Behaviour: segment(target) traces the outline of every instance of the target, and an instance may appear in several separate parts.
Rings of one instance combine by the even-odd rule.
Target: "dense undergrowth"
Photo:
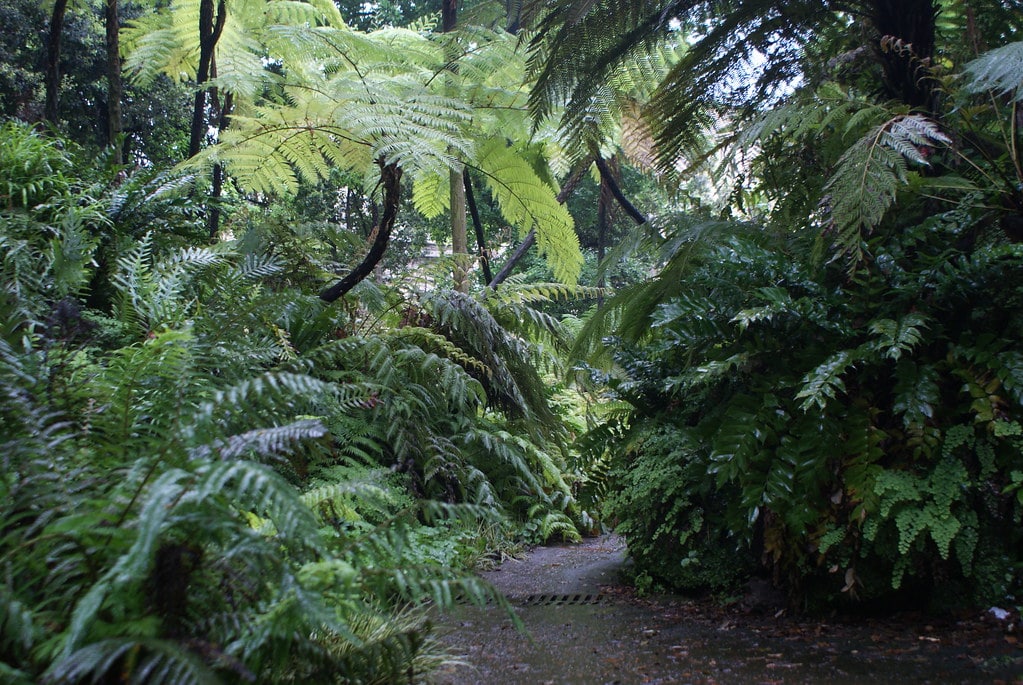
[[[532,305],[559,292],[513,286],[486,299],[445,291],[421,295],[371,288],[352,307],[331,307],[291,286],[288,280],[307,267],[249,249],[262,241],[242,239],[201,248],[202,221],[191,211],[189,178],[137,174],[125,180],[104,162],[89,166],[66,144],[19,124],[6,124],[0,136],[0,226],[2,334],[0,338],[0,460],[0,675],[5,682],[167,682],[412,682],[445,657],[428,636],[424,605],[488,600],[489,590],[465,571],[500,547],[574,535],[582,515],[562,474],[567,432],[548,405],[547,385],[537,370],[557,364],[530,339],[557,346],[564,335],[557,322],[534,311]]]
[[[653,280],[620,293],[601,323],[614,320],[616,337],[605,338],[619,370],[603,376],[621,407],[585,439],[594,492],[629,539],[639,586],[734,593],[751,574],[762,574],[786,590],[798,609],[928,607],[939,609],[983,603],[1020,604],[1023,588],[1023,471],[1023,245],[1020,241],[1019,73],[1009,74],[1007,54],[1020,55],[1021,42],[966,63],[964,76],[935,75],[946,99],[943,116],[922,116],[897,103],[880,104],[848,84],[824,83],[757,117],[738,144],[752,146],[760,182],[747,200],[763,202],[758,223],[685,219],[667,224],[663,267]]]

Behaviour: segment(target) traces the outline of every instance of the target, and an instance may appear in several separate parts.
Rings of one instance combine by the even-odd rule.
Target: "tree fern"
[[[919,115],[908,115],[896,117],[876,127],[853,145],[840,159],[835,172],[823,190],[829,194],[830,213],[835,232],[834,239],[839,255],[847,259],[853,268],[864,259],[862,239],[877,227],[894,201],[898,187],[908,182],[909,162],[927,166],[926,149],[948,144],[952,141],[934,122]]]

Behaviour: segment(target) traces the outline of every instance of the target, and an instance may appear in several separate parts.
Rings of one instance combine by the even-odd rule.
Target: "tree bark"
[[[59,102],[61,77],[60,68],[62,34],[67,5],[67,0],[56,0],[51,15],[47,51],[45,86],[45,99],[44,118],[56,126],[59,121]]]
[[[214,242],[219,232],[221,213],[220,200],[222,196],[223,184],[223,166],[219,162],[214,165],[212,172],[212,185],[209,210],[207,218],[207,229],[210,240]],[[229,124],[229,118],[233,105],[233,97],[231,93],[225,93],[223,103],[220,107],[219,97],[215,89],[212,95],[219,111],[217,125],[218,131],[224,131]]]
[[[632,218],[637,225],[641,225],[647,222],[647,218],[626,198],[619,185],[613,172],[605,160],[598,155],[594,159],[600,173],[602,182],[605,183],[608,189],[625,212]]]
[[[466,199],[464,183],[464,170],[451,170],[449,178],[452,244],[452,256],[454,261],[453,272],[454,289],[464,293],[468,291],[467,269],[468,263],[468,249],[466,203]]]
[[[121,60],[119,52],[119,23],[118,0],[106,0],[105,7],[106,49],[108,117],[108,145],[113,146],[114,162],[119,165],[123,163],[123,145],[120,139],[123,130],[122,109],[123,85],[121,69]]]
[[[395,164],[385,164],[380,160],[381,172],[381,181],[383,188],[383,213],[371,248],[361,263],[349,274],[332,286],[323,290],[319,295],[325,302],[333,302],[345,295],[359,283],[371,274],[384,255],[396,221],[400,198],[400,181],[402,174],[401,168]]]
[[[212,68],[216,45],[223,31],[227,16],[226,0],[218,0],[214,13],[214,0],[201,0],[199,23],[200,55],[196,78],[196,90],[193,107],[193,113],[190,132],[189,156],[195,156],[201,149],[207,126],[206,112],[207,92],[204,84],[209,80]]]
[[[458,0],[442,0],[442,33],[452,32],[457,26],[457,14]]]
[[[610,200],[612,196],[605,174],[601,174],[601,182],[598,197],[597,220],[597,263],[601,264],[605,258],[608,222],[610,211]],[[601,289],[605,283],[603,270],[599,270],[599,275],[596,286]],[[598,296],[598,305],[602,303],[602,297]]]
[[[939,10],[934,0],[873,0],[870,21],[878,34],[878,57],[882,67],[885,94],[914,108],[933,113],[936,109],[938,83],[931,75],[931,61],[934,55],[936,23]]]

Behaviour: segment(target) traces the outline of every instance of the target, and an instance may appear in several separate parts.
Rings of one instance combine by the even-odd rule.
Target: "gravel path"
[[[708,602],[676,597],[639,599],[619,582],[619,571],[626,562],[624,541],[614,536],[589,539],[578,545],[536,548],[523,560],[507,560],[497,570],[481,574],[508,597],[528,634],[521,633],[501,610],[461,607],[437,620],[442,639],[463,661],[434,675],[436,685],[496,685],[676,683],[826,683],[830,685],[869,683],[1023,683],[1023,653],[1000,629],[978,620],[923,621],[919,618],[861,622],[803,620],[746,614]]]

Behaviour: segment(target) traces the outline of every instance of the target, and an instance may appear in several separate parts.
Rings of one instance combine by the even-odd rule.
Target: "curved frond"
[[[574,221],[565,206],[558,202],[554,190],[540,179],[527,161],[510,148],[500,139],[492,139],[481,147],[475,160],[484,176],[488,187],[498,203],[505,218],[519,229],[522,235],[536,228],[538,247],[551,266],[556,278],[564,283],[573,284],[577,282],[582,266],[583,260],[574,226]]]

